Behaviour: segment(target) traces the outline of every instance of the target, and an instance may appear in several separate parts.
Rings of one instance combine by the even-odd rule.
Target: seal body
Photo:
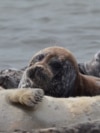
[[[61,97],[78,96],[88,96],[99,95],[100,93],[100,79],[95,77],[89,76],[84,75],[79,72],[78,64],[75,58],[70,51],[64,48],[55,46],[56,47],[50,47],[42,50],[35,55],[34,55],[29,64],[26,70],[25,70],[19,85],[19,88],[24,88],[30,87],[32,88],[37,87],[43,89],[46,95],[57,97]]]
[[[10,88],[8,89],[14,88],[18,88],[18,85],[21,79],[23,72],[25,69],[26,68],[24,68],[19,70],[15,69],[5,69],[0,71],[0,86],[1,86],[6,89],[7,89]]]
[[[80,72],[83,74],[88,75],[97,76],[95,77],[100,77],[100,51],[98,51],[93,57],[90,61],[84,63],[80,63],[78,64]]]
[[[23,130],[27,130],[29,131],[33,129],[37,129],[44,128],[68,126],[75,124],[73,123],[77,124],[83,122],[87,122],[91,121],[98,120],[100,119],[100,96],[92,97],[87,97],[67,98],[55,98],[43,95],[43,90],[41,89],[11,89],[9,90],[1,90],[0,93],[0,131],[13,131],[18,129]]]

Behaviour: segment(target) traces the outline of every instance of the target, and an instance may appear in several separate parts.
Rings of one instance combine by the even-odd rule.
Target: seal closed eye
[[[34,58],[38,60],[36,61],[40,61],[44,58],[44,54],[41,54],[35,57],[37,58]]]
[[[54,72],[54,73],[62,69],[62,62],[55,58],[54,58],[50,60],[49,65]]]
[[[35,63],[41,61],[42,61],[45,56],[44,54],[40,54],[36,56],[35,56],[33,61],[32,59],[32,61],[29,66],[30,66]]]

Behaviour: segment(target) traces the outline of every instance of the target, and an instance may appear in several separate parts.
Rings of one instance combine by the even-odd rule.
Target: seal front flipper
[[[38,88],[34,89],[28,88],[29,89],[22,88],[20,89],[16,89],[12,91],[12,92],[7,94],[7,97],[10,102],[15,103],[19,103],[23,105],[29,106],[30,107],[34,107],[35,108],[38,104],[39,103],[42,101],[44,94],[43,90],[41,89],[36,89]]]

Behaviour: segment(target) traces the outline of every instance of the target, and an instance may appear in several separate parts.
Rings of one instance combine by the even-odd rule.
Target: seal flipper
[[[38,103],[42,101],[44,94],[43,90],[41,89],[33,89],[29,88],[27,89],[23,88],[25,89],[20,88],[22,89],[18,89],[11,91],[13,92],[8,93],[7,96],[8,100],[13,103],[17,103],[30,107],[34,107],[35,108],[38,104]]]

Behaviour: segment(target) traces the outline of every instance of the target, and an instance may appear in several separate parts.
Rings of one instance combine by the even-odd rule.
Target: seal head
[[[27,68],[23,77],[25,79],[25,76],[27,80],[25,80],[24,84],[22,82],[19,87],[23,87],[23,84],[24,86],[25,87],[35,87],[42,88],[45,92],[46,95],[49,95],[57,97],[61,97],[72,96],[74,92],[73,88],[75,88],[74,83],[75,85],[76,80],[78,77],[78,66],[74,57],[69,50],[67,50],[61,47],[51,47],[44,49],[39,52],[34,56],[33,57],[29,64],[28,68]],[[27,86],[26,84],[27,82]]]
[[[83,63],[79,63],[78,66],[79,64],[79,69],[82,74],[90,75],[98,77],[100,77],[100,51],[98,51],[93,57],[90,61]]]
[[[79,71],[78,64],[75,58],[71,52],[67,49],[60,47],[54,46],[56,47],[52,47],[46,48],[42,50],[35,55],[34,55],[29,64],[29,65],[26,70],[25,70],[20,83],[19,86],[19,88],[30,88],[28,87],[35,88],[39,88],[43,89],[46,95],[48,95],[56,97],[60,97],[79,96],[91,96],[95,95],[100,94],[100,79],[90,76],[81,74]]]

